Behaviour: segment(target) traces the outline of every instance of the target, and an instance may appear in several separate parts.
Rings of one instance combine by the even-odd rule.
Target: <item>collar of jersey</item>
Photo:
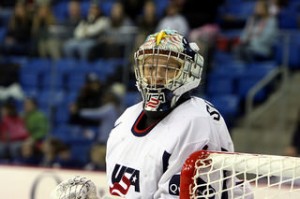
[[[142,129],[138,128],[139,124],[144,120],[146,119],[146,116],[144,111],[142,111],[136,120],[131,130],[134,135],[139,137],[147,135],[157,124],[157,123],[162,120],[158,120],[154,122],[150,125],[145,127],[145,128]]]

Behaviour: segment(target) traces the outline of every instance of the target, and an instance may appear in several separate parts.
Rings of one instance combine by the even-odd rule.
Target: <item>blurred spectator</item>
[[[236,55],[239,60],[248,62],[255,61],[261,61],[271,59],[273,56],[273,49],[278,33],[278,26],[277,21],[275,17],[269,13],[268,6],[267,2],[263,0],[256,1],[255,9],[253,15],[249,17],[246,24],[240,37],[240,43],[236,47],[235,51]]]
[[[200,1],[194,0],[172,0],[178,3],[176,4],[182,8],[182,13],[186,18],[189,24],[190,28],[190,32],[188,36],[191,41],[195,41],[198,45],[200,54],[204,56],[205,60],[205,69],[209,70],[216,45],[216,41],[218,37],[220,32],[220,28],[217,22],[218,12],[219,8],[224,2],[224,0],[220,0],[208,1],[204,4]]]
[[[147,0],[144,5],[142,15],[139,16],[137,20],[138,32],[138,33],[135,40],[135,46],[137,46],[133,49],[136,49],[136,47],[143,43],[146,38],[146,36],[150,34],[151,33],[155,32],[155,28],[157,27],[159,19],[158,21],[158,19],[156,11],[156,7],[155,3],[151,0]]]
[[[22,143],[20,151],[20,156],[15,160],[14,164],[24,165],[33,166],[39,166],[42,159],[42,154],[39,147],[30,139],[28,139]]]
[[[125,46],[131,42],[130,38],[130,34],[127,33],[130,31],[130,27],[134,25],[133,23],[124,11],[124,8],[122,3],[116,1],[112,6],[112,7],[109,19],[109,25],[107,29],[105,29],[104,33],[98,41],[96,46],[92,49],[91,60],[100,57],[109,58],[124,57]]]
[[[8,101],[2,106],[1,113],[2,119],[1,117],[0,128],[0,157],[5,159],[12,160],[18,157],[20,149],[22,142],[28,138],[29,134],[25,126],[23,119],[18,115],[15,104],[12,102]]]
[[[41,111],[40,111],[38,107],[37,102],[34,98],[26,98],[24,102],[24,116],[23,116],[25,121],[26,127],[30,134],[30,139],[34,141],[35,143],[39,143],[43,141],[47,135],[49,128],[49,123],[48,119],[45,114]]]
[[[0,3],[0,7],[13,7],[17,2],[17,0],[1,0]]]
[[[287,6],[288,6],[288,4],[289,0],[267,0],[268,2],[269,7],[269,11],[271,15],[278,16],[278,15],[281,11],[281,10]]]
[[[124,8],[124,13],[132,20],[130,21],[134,21],[136,20],[138,16],[142,14],[141,12],[144,6],[145,2],[145,0],[123,0],[119,1],[121,2]]]
[[[191,30],[189,36],[190,41],[194,41],[198,44],[199,48],[199,53],[204,56],[205,62],[205,66],[206,70],[210,70],[212,61],[216,46],[218,37],[220,32],[220,27],[216,24],[207,24],[200,27]]]
[[[10,99],[23,100],[24,98],[24,93],[19,83],[15,83],[19,80],[18,79],[19,66],[18,66],[14,64],[5,64],[1,65],[0,63],[0,99],[1,101],[5,101]]]
[[[51,26],[56,24],[56,20],[51,10],[51,9],[50,5],[46,4],[42,4],[37,7],[37,10],[33,17],[32,37],[34,44],[34,51],[37,50],[38,57],[39,56],[45,58],[49,57],[56,60],[60,58],[61,57],[60,46],[59,40],[58,40],[52,35],[50,30]]]
[[[47,5],[45,4],[49,5],[56,0],[29,0],[27,1],[32,1],[35,3],[33,4],[40,5]]]
[[[289,146],[285,149],[285,155],[290,156],[300,157],[300,112],[299,110],[296,123],[296,127],[291,138],[291,142]]]
[[[100,124],[98,137],[97,139],[99,142],[106,143],[110,132],[113,127],[114,127],[114,123],[120,115],[121,109],[121,100],[113,90],[112,88],[109,88],[106,92],[103,97],[102,106],[98,108],[89,109],[87,108],[81,109],[79,112],[80,116],[84,118],[99,120],[101,121]]]
[[[73,37],[73,32],[74,34],[75,29],[78,25],[82,19],[83,16],[82,15],[81,6],[79,0],[72,0],[68,2],[68,12],[66,18],[58,23],[50,27],[50,31],[52,35],[61,41],[61,43],[64,43],[65,40]]]
[[[90,150],[89,158],[89,162],[85,165],[84,169],[86,170],[99,171],[105,171],[106,169],[106,163],[105,159],[106,155],[106,144],[102,143],[97,143],[93,144]]]
[[[82,19],[83,15],[82,16],[81,6],[79,0],[70,0],[68,4],[68,16],[66,20],[63,24],[64,25],[70,28],[74,31],[75,29]]]
[[[53,165],[55,162],[62,145],[64,145],[64,143],[59,139],[54,137],[50,137],[46,139],[45,140],[41,145],[41,149],[43,156],[40,166],[49,167],[53,167]]]
[[[180,9],[177,4],[170,2],[166,9],[166,16],[164,17],[160,20],[156,29],[157,32],[163,29],[172,29],[176,30],[185,36],[188,36],[189,32],[189,25],[187,20],[184,15],[183,16],[180,12]]]
[[[52,167],[59,168],[77,169],[80,169],[83,165],[83,163],[82,163],[74,157],[72,155],[71,147],[67,144],[63,143],[56,149],[58,149],[57,156],[53,162]]]
[[[75,103],[71,104],[70,109],[70,114],[69,123],[71,124],[85,126],[98,126],[99,124],[99,120],[90,119],[82,118],[79,114],[80,111],[84,108],[94,108],[92,109],[99,108],[102,104],[102,98],[103,92],[102,83],[98,77],[97,74],[93,73],[89,73],[86,77],[86,79],[85,83],[81,89],[80,88],[79,94],[77,98]]]
[[[24,55],[28,54],[28,49],[30,48],[30,44],[32,20],[28,12],[27,11],[26,6],[23,2],[18,2],[15,6],[11,18],[10,18],[6,36],[5,37],[4,42],[1,47],[1,51],[5,54],[12,55]]]
[[[227,30],[242,29],[245,25],[248,16],[240,16],[239,11],[239,6],[246,2],[244,1],[236,1],[221,0],[219,10],[218,8],[218,12],[217,19],[218,23],[222,30]],[[241,11],[243,11],[241,7]]]
[[[144,6],[143,9],[143,14],[139,16],[139,17],[137,20],[137,24],[139,29],[139,33],[144,35],[144,38],[146,37],[145,35],[147,35],[155,31],[155,29],[158,23],[158,19],[156,11],[156,7],[155,3],[151,0],[147,0],[149,1],[146,1]]]
[[[205,1],[205,3],[202,2],[204,1],[194,0],[171,0],[175,2],[177,1],[182,2],[181,5],[178,2],[177,5],[181,7],[181,12],[185,17],[188,22],[191,29],[198,28],[204,25],[209,24],[215,24],[217,21],[218,13],[220,6],[226,1],[224,0],[217,0]]]
[[[109,24],[108,19],[108,18],[104,16],[101,10],[99,5],[97,4],[92,3],[90,6],[88,15],[87,19],[81,21],[77,27],[75,29],[74,33],[74,37],[64,43],[63,49],[64,53],[65,56],[71,58],[78,57],[83,60],[88,60],[88,58],[91,48],[95,46],[96,41],[104,30],[106,30]]]

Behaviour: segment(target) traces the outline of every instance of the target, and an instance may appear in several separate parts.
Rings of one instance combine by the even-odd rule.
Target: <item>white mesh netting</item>
[[[181,179],[181,187],[182,199],[193,198],[249,198],[300,198],[300,158],[281,156],[233,153],[225,153],[200,151],[195,153],[197,155],[192,155],[186,162],[183,168]]]

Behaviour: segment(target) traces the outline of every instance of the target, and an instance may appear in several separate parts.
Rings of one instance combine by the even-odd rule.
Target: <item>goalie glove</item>
[[[58,185],[56,187],[52,192],[51,195],[51,199],[97,199],[101,198],[97,196],[97,190],[95,184],[90,180],[85,177],[76,176],[74,178],[66,180],[62,182]]]

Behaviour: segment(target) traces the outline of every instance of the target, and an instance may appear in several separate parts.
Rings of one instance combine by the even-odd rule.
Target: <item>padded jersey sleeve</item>
[[[185,132],[182,133],[170,154],[169,163],[167,170],[163,174],[159,182],[158,189],[154,196],[155,199],[162,198],[179,198],[179,186],[180,172],[185,160],[194,152],[204,149],[218,151],[226,150],[227,151],[233,151],[233,144],[225,122],[221,116],[219,120],[215,120],[209,116],[197,117],[193,119],[189,122],[182,122],[181,125],[185,125],[180,128],[175,126],[174,129],[185,129]]]
[[[172,130],[176,133],[176,130],[181,129],[185,131],[181,133],[181,136],[179,136],[177,141],[173,147],[170,152],[170,157],[169,157],[167,170],[164,172],[159,181],[158,188],[154,196],[155,199],[162,198],[179,198],[179,181],[181,168],[184,162],[190,154],[196,151],[203,149],[209,142],[209,132],[210,134],[209,122],[206,120],[200,119],[202,120],[182,124],[181,128],[174,126]],[[199,130],[201,126],[203,130]],[[203,134],[200,133],[203,132]]]

